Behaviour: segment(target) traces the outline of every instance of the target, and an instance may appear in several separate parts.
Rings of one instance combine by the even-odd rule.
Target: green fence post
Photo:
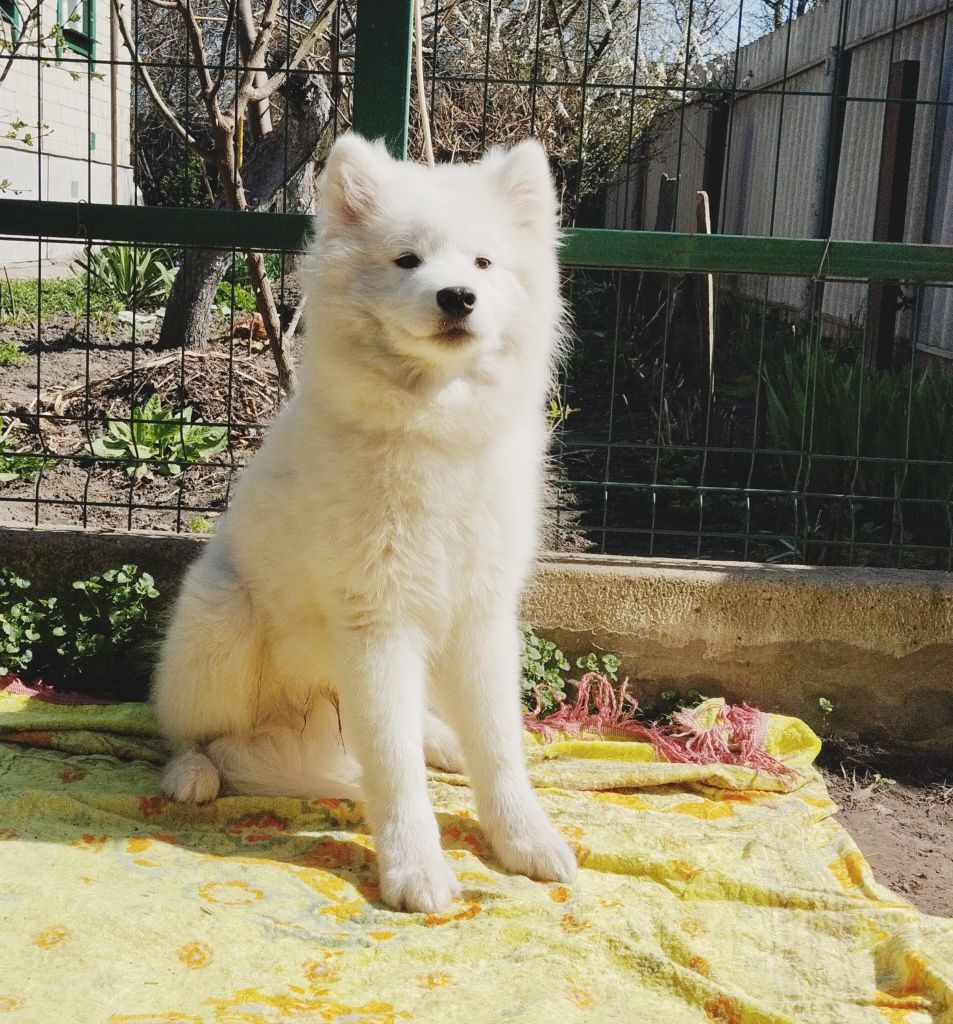
[[[383,138],[394,157],[404,159],[407,152],[411,67],[413,0],[360,0],[358,10],[359,30],[356,35],[354,83],[354,111],[353,128],[369,139]]]

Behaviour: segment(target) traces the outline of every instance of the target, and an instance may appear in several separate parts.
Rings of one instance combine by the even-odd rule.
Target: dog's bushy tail
[[[219,774],[225,792],[318,798],[360,799],[359,767],[344,751],[333,707],[328,701],[322,701],[310,713],[306,729],[280,725],[270,725],[247,737],[223,736],[208,745],[208,759]]]

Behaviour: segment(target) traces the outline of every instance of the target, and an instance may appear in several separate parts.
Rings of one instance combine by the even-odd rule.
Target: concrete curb
[[[953,573],[656,560],[593,556],[548,556],[542,559],[524,601],[524,615],[573,658],[594,648],[618,653],[638,695],[650,698],[667,689],[695,689],[803,718],[818,729],[953,759]],[[131,560],[154,575],[161,592],[170,599],[184,570],[202,548],[203,538],[150,532],[97,533],[65,529],[0,527],[0,565],[12,566],[44,590],[61,590],[73,580]],[[824,696],[835,706],[829,721],[824,721],[817,701]]]
[[[697,690],[803,718],[815,728],[890,746],[953,757],[953,574],[921,571],[811,567],[572,556],[544,559],[525,600],[525,616],[572,655],[597,647],[618,653],[638,695],[652,697],[665,690]],[[823,696],[836,708],[827,722],[818,707]]]

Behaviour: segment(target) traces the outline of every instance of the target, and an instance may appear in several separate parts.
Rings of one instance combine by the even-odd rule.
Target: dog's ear
[[[323,204],[332,218],[347,224],[356,224],[371,216],[382,202],[384,193],[383,181],[391,159],[382,140],[371,142],[351,132],[340,137],[332,147],[319,183],[319,191]]]
[[[556,227],[557,201],[546,151],[539,142],[529,139],[520,143],[508,151],[493,150],[483,159],[483,166],[491,176],[496,186],[514,211],[520,228],[552,230]]]

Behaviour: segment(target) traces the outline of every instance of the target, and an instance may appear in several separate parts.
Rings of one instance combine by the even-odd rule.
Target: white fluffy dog
[[[571,881],[576,857],[545,816],[528,780],[522,748],[519,685],[518,600],[536,551],[547,435],[544,406],[560,335],[556,201],[544,150],[533,141],[490,154],[477,165],[427,167],[391,160],[384,148],[351,134],[336,142],[324,171],[309,282],[309,325],[298,389],[243,478],[218,531],[185,579],[161,652],[153,696],[157,717],[175,752],[164,780],[170,796],[199,803],[228,792],[364,798],[377,849],[382,899],[396,909],[433,912],[444,908],[461,889],[444,855],[426,784],[425,761],[468,773],[483,826],[505,868],[538,879]]]

